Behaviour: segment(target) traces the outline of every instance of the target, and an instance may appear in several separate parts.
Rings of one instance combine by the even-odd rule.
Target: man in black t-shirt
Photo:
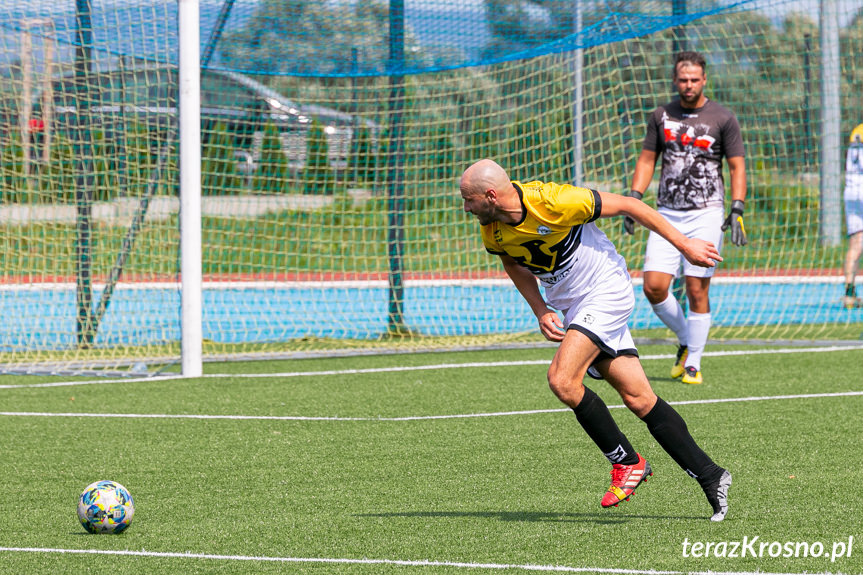
[[[722,232],[731,227],[731,242],[741,246],[747,243],[742,217],[746,192],[746,179],[743,142],[737,119],[731,111],[706,97],[703,91],[706,84],[706,60],[697,52],[680,52],[675,59],[673,79],[680,97],[652,111],[641,153],[637,161],[630,194],[640,199],[651,181],[658,156],[663,155],[657,198],[657,210],[686,236],[704,239],[721,248]],[[650,233],[645,256],[643,290],[655,313],[678,337],[677,359],[671,370],[671,376],[689,384],[702,384],[701,357],[707,341],[711,320],[708,294],[710,281],[715,268],[698,268],[684,261],[683,268],[689,311],[688,317],[669,289],[681,263],[680,254],[660,236]],[[731,211],[723,221],[725,187],[722,172],[723,157],[728,161],[731,184]],[[633,234],[634,222],[628,218],[624,221],[625,232]]]

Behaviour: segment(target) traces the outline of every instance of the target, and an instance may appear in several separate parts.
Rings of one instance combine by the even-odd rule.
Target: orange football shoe
[[[640,454],[636,454],[638,457],[638,462],[632,465],[614,464],[611,472],[612,478],[611,484],[604,496],[601,502],[602,507],[608,507],[617,506],[620,502],[628,500],[634,491],[642,482],[646,482],[648,477],[653,475],[652,469],[650,465]]]

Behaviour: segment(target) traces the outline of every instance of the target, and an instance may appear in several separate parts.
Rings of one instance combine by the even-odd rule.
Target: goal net
[[[672,97],[671,62],[677,49],[697,49],[708,58],[707,95],[736,112],[745,138],[748,184],[745,220],[749,246],[726,245],[711,291],[713,338],[729,340],[859,340],[863,329],[863,311],[842,306],[846,241],[842,192],[848,137],[863,118],[863,4],[858,0],[825,1],[822,15],[806,0],[707,1],[436,0],[346,1],[200,0],[204,359],[466,348],[540,343],[534,318],[493,257],[483,251],[476,220],[463,212],[458,190],[460,172],[477,158],[494,157],[515,179],[571,182],[618,194],[628,190],[649,112]],[[147,371],[179,360],[181,334],[177,98],[177,2],[173,0],[7,0],[0,8],[0,309],[0,372]],[[634,279],[637,302],[631,325],[636,337],[664,339],[671,335],[654,316],[639,287],[647,231],[626,237],[617,218],[598,222],[626,258]],[[655,203],[655,181],[644,200]]]

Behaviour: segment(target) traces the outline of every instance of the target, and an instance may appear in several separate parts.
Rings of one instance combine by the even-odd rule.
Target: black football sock
[[[638,457],[625,435],[621,432],[604,402],[591,390],[585,386],[585,393],[580,403],[573,410],[580,424],[609,461],[613,464],[617,463],[631,465],[638,462]]]
[[[716,480],[722,475],[723,469],[715,464],[711,458],[698,446],[689,432],[686,424],[682,417],[669,405],[662,398],[657,398],[657,402],[650,412],[642,418],[650,432],[660,445],[684,471],[697,480],[703,486],[707,485]]]

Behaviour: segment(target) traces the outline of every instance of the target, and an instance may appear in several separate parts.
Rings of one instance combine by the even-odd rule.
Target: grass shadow
[[[506,522],[550,522],[573,523],[620,524],[636,520],[660,520],[703,519],[703,517],[678,516],[638,515],[626,515],[602,513],[544,512],[514,511],[485,511],[469,512],[447,511],[418,511],[414,512],[374,513],[355,515],[359,517],[397,518],[481,518],[496,519]]]

